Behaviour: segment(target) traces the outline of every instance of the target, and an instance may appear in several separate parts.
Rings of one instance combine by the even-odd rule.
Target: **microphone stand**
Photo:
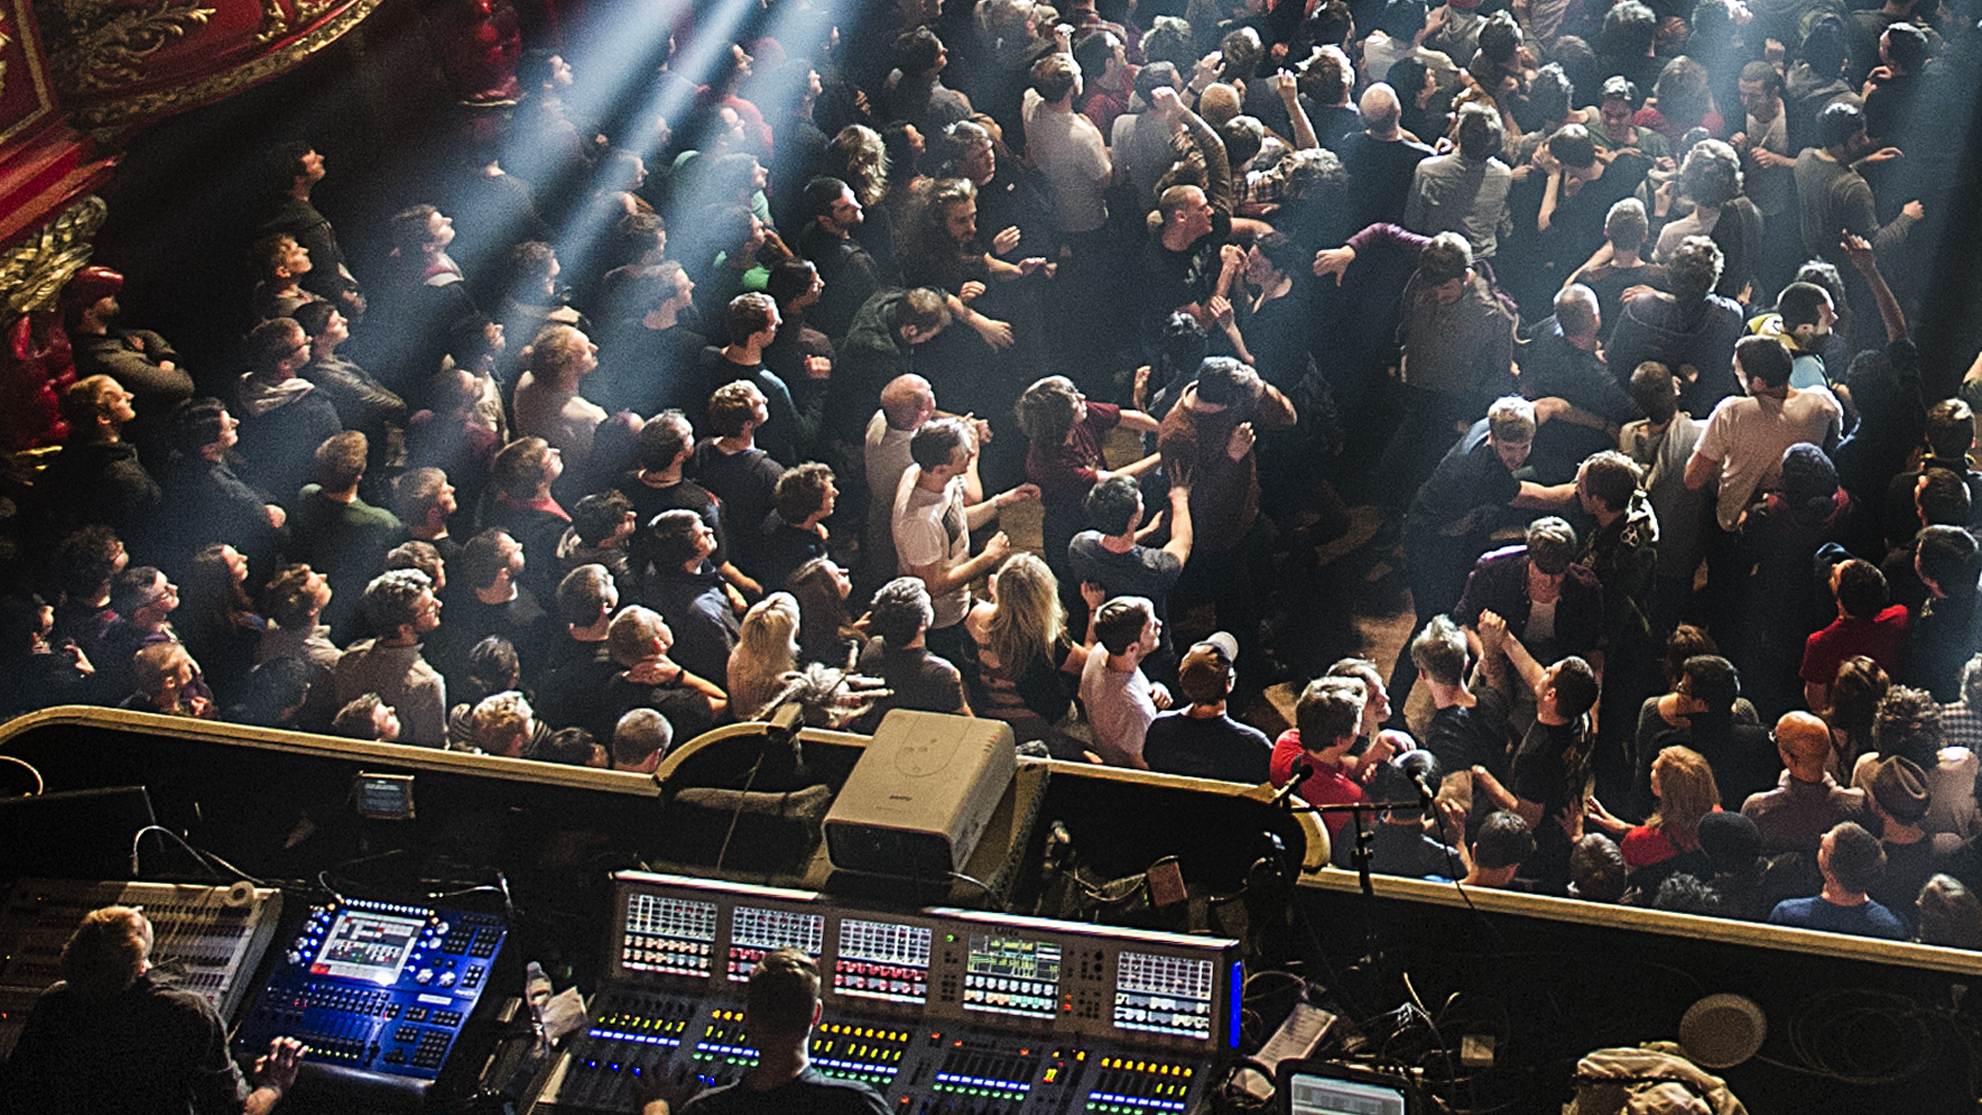
[[[1364,950],[1362,956],[1350,967],[1350,971],[1361,972],[1371,993],[1365,999],[1365,1014],[1371,1016],[1376,1013],[1371,1004],[1391,1001],[1401,997],[1401,989],[1395,991],[1389,986],[1397,982],[1390,974],[1392,965],[1383,950],[1376,923],[1376,897],[1374,893],[1370,844],[1373,834],[1365,822],[1372,816],[1394,810],[1417,810],[1424,804],[1418,800],[1377,802],[1373,801],[1321,805],[1307,804],[1294,807],[1325,816],[1329,814],[1348,814],[1355,833],[1355,848],[1351,855],[1363,899],[1361,903],[1364,926]]]

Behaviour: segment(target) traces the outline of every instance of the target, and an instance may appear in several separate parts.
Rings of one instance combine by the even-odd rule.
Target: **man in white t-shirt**
[[[1792,445],[1808,442],[1830,452],[1841,435],[1842,407],[1827,388],[1790,388],[1792,358],[1774,337],[1751,336],[1742,339],[1735,348],[1735,372],[1749,390],[1749,397],[1731,396],[1717,404],[1686,467],[1684,482],[1688,489],[1699,490],[1718,477],[1717,519],[1723,531],[1735,531],[1756,495],[1778,477],[1784,452]]]
[[[1146,733],[1158,710],[1170,708],[1171,696],[1163,686],[1149,682],[1140,669],[1140,662],[1158,647],[1162,628],[1150,599],[1128,595],[1108,600],[1098,609],[1092,626],[1099,645],[1089,654],[1082,671],[1079,693],[1093,732],[1093,752],[1109,765],[1148,769],[1142,754]]]
[[[971,556],[969,532],[987,524],[1004,506],[1020,500],[1040,498],[1038,486],[1028,483],[976,502],[968,502],[966,489],[976,490],[977,440],[964,419],[942,418],[925,422],[910,440],[911,465],[898,484],[891,521],[900,574],[920,578],[929,590],[935,615],[926,638],[930,651],[955,662],[962,653],[963,620],[971,605],[969,583],[995,569],[1012,550],[1007,534],[999,530],[986,544],[982,553]]]

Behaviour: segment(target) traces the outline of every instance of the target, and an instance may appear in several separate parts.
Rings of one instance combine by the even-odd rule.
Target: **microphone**
[[[1316,772],[1311,763],[1304,759],[1297,762],[1288,781],[1277,791],[1272,801],[1273,806],[1285,804],[1297,791],[1300,786]]]
[[[1434,807],[1436,792],[1430,785],[1424,770],[1420,768],[1411,772],[1411,781],[1418,790],[1423,807],[1428,810]]]

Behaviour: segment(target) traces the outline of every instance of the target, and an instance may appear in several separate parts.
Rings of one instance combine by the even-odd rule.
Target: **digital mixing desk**
[[[771,949],[796,946],[820,961],[823,1013],[810,1054],[822,1073],[871,1083],[898,1113],[1162,1115],[1196,1110],[1236,1043],[1242,980],[1237,942],[949,909],[902,914],[847,910],[814,893],[637,873],[617,875],[609,972],[593,998],[590,1030],[573,1042],[536,1099],[539,1111],[629,1112],[641,1076],[690,1069],[711,1085],[734,1081],[757,1062],[742,1020],[746,982],[755,963]]]

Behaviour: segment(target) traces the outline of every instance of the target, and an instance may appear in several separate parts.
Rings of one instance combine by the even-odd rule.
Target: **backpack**
[[[1564,1115],[1746,1115],[1746,1109],[1719,1078],[1706,1073],[1681,1054],[1676,1043],[1660,1042],[1637,1047],[1620,1047],[1595,1050],[1578,1061],[1576,1077],[1577,1096],[1562,1109]]]

